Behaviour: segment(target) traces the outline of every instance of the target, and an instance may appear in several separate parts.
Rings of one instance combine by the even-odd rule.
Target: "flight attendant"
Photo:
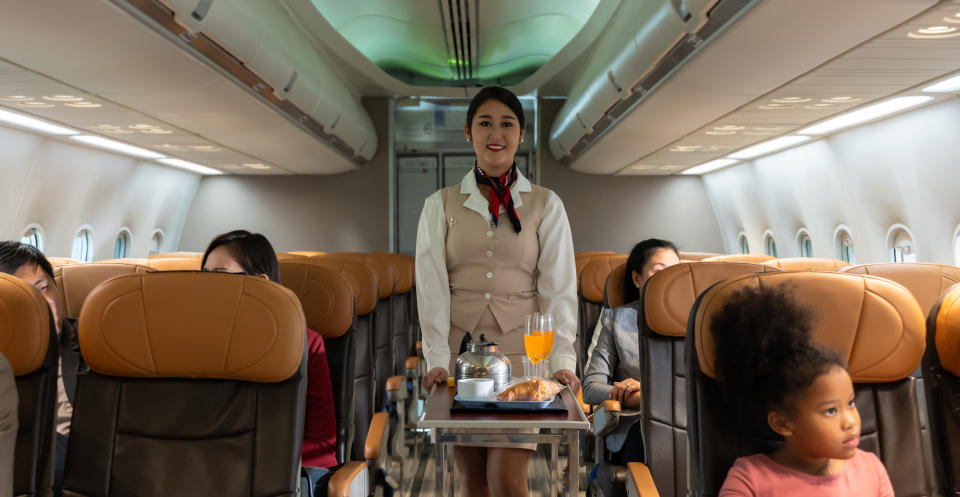
[[[482,333],[510,358],[514,376],[522,375],[523,338],[526,314],[552,312],[556,328],[550,364],[554,378],[577,392],[581,383],[575,375],[576,278],[572,237],[563,204],[554,192],[532,184],[517,169],[514,156],[525,135],[523,108],[517,97],[505,88],[487,87],[480,91],[469,105],[464,131],[476,154],[476,165],[458,184],[436,192],[426,199],[418,227],[416,254],[417,295],[424,354],[428,370],[423,380],[425,390],[444,382],[453,370],[461,341],[466,331],[477,337]],[[454,452],[458,471],[463,475],[460,496],[527,496],[527,468],[532,448],[487,447],[456,446]]]

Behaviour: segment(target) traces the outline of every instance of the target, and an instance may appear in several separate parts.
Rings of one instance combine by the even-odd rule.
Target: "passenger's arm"
[[[611,328],[613,309],[604,309],[600,319],[600,330],[588,364],[584,371],[583,384],[583,399],[586,404],[597,405],[611,398],[610,394],[612,387],[613,376],[618,364],[618,357]]]
[[[574,252],[569,222],[562,203],[558,196],[549,191],[543,219],[538,231],[540,253],[537,266],[539,275],[537,282],[540,308],[540,312],[549,312],[553,314],[556,328],[550,362],[554,373],[566,369],[571,375],[576,369],[576,352],[574,348],[577,324],[577,287]]]
[[[448,368],[451,355],[447,341],[450,329],[450,292],[446,261],[446,224],[441,191],[437,191],[426,199],[419,221],[416,244],[416,279],[417,303],[422,335],[422,348],[427,371],[434,374],[425,375],[424,380],[438,376],[434,368]]]

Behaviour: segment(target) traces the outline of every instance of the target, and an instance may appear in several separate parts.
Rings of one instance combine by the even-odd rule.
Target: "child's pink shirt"
[[[773,461],[769,456],[762,454],[738,458],[728,473],[718,497],[773,497],[805,497],[809,496],[828,497],[854,496],[873,497],[895,497],[889,478],[883,465],[874,453],[862,451],[858,449],[853,457],[847,461],[837,474],[822,476],[811,475],[787,468]]]

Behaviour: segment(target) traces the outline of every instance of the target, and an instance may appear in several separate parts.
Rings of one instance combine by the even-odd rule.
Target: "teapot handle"
[[[459,356],[467,351],[467,345],[472,342],[472,337],[470,333],[466,332],[460,344],[458,354]]]

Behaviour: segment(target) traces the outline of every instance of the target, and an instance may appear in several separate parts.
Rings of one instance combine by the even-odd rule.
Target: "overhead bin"
[[[647,0],[640,2],[622,2],[611,24],[598,39],[594,56],[581,77],[574,85],[566,102],[559,112],[551,130],[549,143],[552,155],[558,159],[569,157],[574,146],[585,136],[592,133],[610,109],[633,94],[636,86],[674,46],[703,25],[706,13],[718,0]]]
[[[253,73],[271,87],[277,98],[288,100],[323,127],[325,132],[335,136],[350,148],[355,159],[370,160],[376,153],[377,136],[372,121],[357,97],[345,85],[275,2],[263,2],[259,0],[162,0],[174,13],[176,21],[191,31],[203,34],[217,43]]]

